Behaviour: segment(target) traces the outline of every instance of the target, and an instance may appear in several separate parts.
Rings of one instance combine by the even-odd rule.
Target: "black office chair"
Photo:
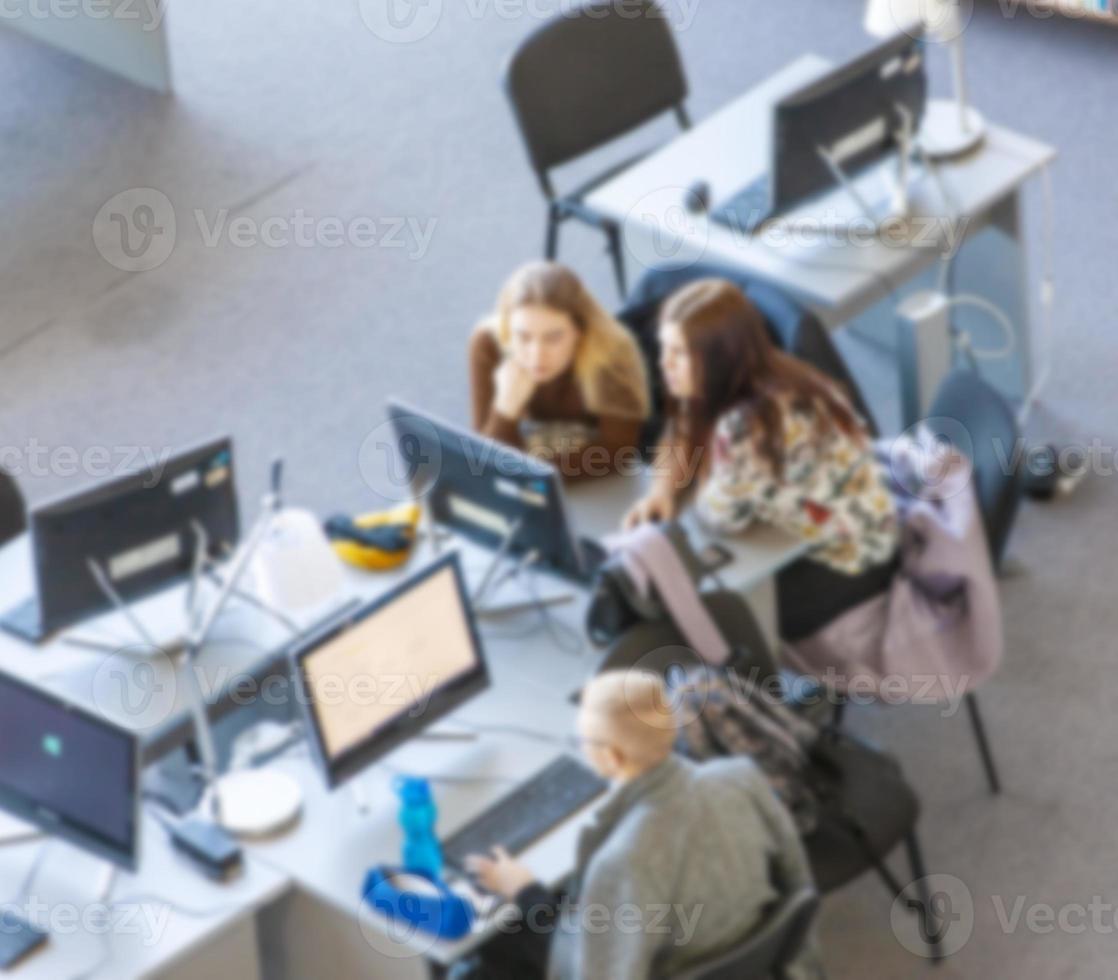
[[[782,899],[763,924],[752,932],[740,945],[681,972],[674,973],[669,980],[767,980],[783,977],[785,968],[792,962],[801,949],[818,908],[819,900],[814,889],[805,888]]]
[[[24,499],[15,481],[7,472],[0,470],[0,546],[7,543],[26,530],[26,508]]]
[[[805,361],[841,384],[855,409],[861,414],[873,436],[878,434],[877,426],[864,396],[825,327],[813,313],[774,287],[758,282],[734,269],[716,264],[701,263],[684,268],[663,268],[650,270],[638,281],[618,317],[636,337],[648,364],[652,382],[653,420],[646,435],[655,436],[661,423],[665,395],[657,366],[659,354],[657,331],[659,311],[665,300],[678,289],[699,279],[718,278],[732,282],[741,288],[761,312],[774,342],[784,350]]]
[[[631,158],[567,194],[556,194],[549,172],[608,143],[670,110],[684,129],[691,125],[684,104],[688,89],[679,55],[668,21],[654,0],[619,5],[608,1],[588,3],[553,19],[526,38],[512,56],[504,72],[504,85],[530,158],[548,204],[545,254],[549,260],[556,257],[560,224],[573,217],[604,232],[621,296],[627,294],[620,225],[584,205],[588,192],[637,161]]]
[[[818,830],[804,840],[817,890],[825,896],[873,868],[894,898],[915,889],[915,898],[907,907],[921,916],[921,932],[932,959],[941,959],[942,951],[917,830],[920,807],[916,794],[891,756],[844,736],[840,748],[846,760],[842,767],[843,779],[832,809],[843,819],[822,821]],[[667,677],[676,669],[687,670],[703,664],[673,622],[667,619],[641,622],[624,633],[610,646],[598,666],[597,671],[631,669],[651,670]],[[763,633],[744,598],[733,591],[715,591],[704,594],[704,602],[719,629],[736,653],[731,666],[763,689],[768,687],[777,670]],[[886,857],[903,844],[912,876],[912,886],[904,886],[887,864]]]

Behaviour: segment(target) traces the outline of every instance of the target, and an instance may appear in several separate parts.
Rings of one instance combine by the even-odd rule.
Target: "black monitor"
[[[924,39],[910,31],[889,39],[784,97],[774,106],[771,118],[771,155],[768,172],[712,211],[712,219],[737,231],[755,232],[765,223],[837,187],[840,180],[854,179],[870,167],[898,153],[907,124],[911,136],[920,128],[927,97]]]
[[[388,413],[394,427],[407,478],[424,498],[434,521],[485,547],[518,555],[534,552],[536,566],[584,584],[592,575],[596,556],[589,553],[588,543],[575,537],[568,516],[561,476],[554,466],[508,446],[460,428],[400,402],[389,402]]]
[[[140,829],[140,746],[138,736],[97,715],[4,673],[0,673],[0,809],[123,869],[135,870],[138,862]]]
[[[906,32],[888,40],[784,98],[774,108],[772,151],[773,207],[779,213],[835,187],[835,175],[818,150],[825,148],[848,177],[854,177],[901,149],[899,139],[907,112],[912,135],[919,129],[927,97],[924,40]]]
[[[359,610],[297,644],[291,651],[294,673],[306,715],[311,746],[329,787],[333,789],[488,687],[491,679],[456,555],[451,553]]]
[[[99,564],[122,600],[139,599],[184,578],[191,572],[196,540],[193,526],[196,522],[207,532],[210,558],[224,557],[237,542],[239,530],[231,440],[223,438],[180,452],[158,465],[33,509],[29,519],[37,594],[5,615],[0,625],[20,636],[37,642],[52,632],[107,609],[111,604],[90,568],[90,558]]]

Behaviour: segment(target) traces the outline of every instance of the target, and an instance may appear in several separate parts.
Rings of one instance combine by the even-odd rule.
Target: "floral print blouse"
[[[809,557],[851,576],[892,559],[898,545],[898,523],[892,495],[868,434],[853,438],[836,427],[820,432],[813,412],[785,397],[781,401],[784,436],[783,473],[779,477],[758,449],[750,430],[751,412],[747,407],[732,409],[718,421],[712,439],[712,456],[708,475],[695,503],[702,522],[716,531],[741,532],[754,520],[771,524],[816,545]]]

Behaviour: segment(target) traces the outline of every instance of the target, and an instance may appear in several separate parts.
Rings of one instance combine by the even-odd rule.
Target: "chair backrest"
[[[684,102],[688,87],[676,44],[665,13],[654,0],[635,0],[621,4],[608,0],[593,0],[551,20],[528,36],[513,54],[504,71],[504,84],[533,166],[547,189],[547,171],[593,150]]]
[[[5,544],[23,532],[26,527],[26,510],[23,497],[16,483],[8,473],[0,469],[0,545]]]
[[[749,936],[737,946],[671,977],[671,980],[765,980],[784,977],[784,968],[792,962],[802,947],[818,907],[819,899],[814,889],[806,888],[786,896],[779,902],[761,925],[750,932]]]
[[[686,284],[704,278],[725,279],[739,286],[757,307],[764,317],[771,336],[782,349],[810,364],[842,385],[853,406],[864,418],[872,436],[877,436],[878,429],[864,397],[827,330],[815,315],[776,288],[753,280],[732,268],[711,264],[698,264],[685,268],[650,269],[634,287],[626,307],[617,315],[634,333],[648,362],[652,379],[653,414],[659,420],[664,404],[664,395],[657,365],[659,351],[656,328],[659,309],[668,296]]]
[[[638,668],[666,675],[677,666],[686,669],[702,664],[699,656],[688,647],[686,639],[669,618],[642,622],[629,629],[612,643],[598,666],[598,671]],[[772,654],[762,631],[745,599],[738,593],[726,590],[704,593],[703,600],[718,629],[739,655],[734,665],[739,671],[754,670],[752,678],[759,685],[778,673]]]
[[[971,457],[977,499],[995,568],[1000,564],[1021,498],[1021,473],[1013,463],[1017,456],[1019,429],[1013,411],[1005,399],[976,373],[970,370],[955,369],[942,383],[931,406],[927,423],[933,432],[947,439]],[[952,421],[962,427],[968,438],[963,440]]]

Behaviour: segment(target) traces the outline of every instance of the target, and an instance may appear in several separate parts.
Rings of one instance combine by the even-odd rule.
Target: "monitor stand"
[[[507,530],[471,599],[475,614],[480,618],[490,618],[535,609],[543,609],[573,601],[574,593],[564,592],[547,596],[536,595],[529,587],[523,596],[503,602],[488,601],[504,583],[519,581],[522,575],[530,575],[539,557],[538,551],[532,550],[517,556],[511,555],[511,550],[522,525],[522,519],[517,519]]]
[[[852,176],[844,170],[839,160],[829,148],[817,145],[816,151],[828,169],[838,186],[844,190],[878,235],[889,225],[906,222],[912,215],[910,195],[912,162],[914,157],[919,159],[923,168],[931,174],[945,203],[949,203],[949,198],[939,170],[915,138],[913,115],[907,107],[898,104],[896,108],[903,124],[894,136],[898,145],[896,172],[893,179],[889,200],[884,211],[869,202],[858,188]],[[805,221],[799,222],[776,219],[776,223],[786,226],[791,225],[793,230],[814,230],[822,232],[840,233],[853,230],[853,222],[840,222],[826,227],[817,222]]]

